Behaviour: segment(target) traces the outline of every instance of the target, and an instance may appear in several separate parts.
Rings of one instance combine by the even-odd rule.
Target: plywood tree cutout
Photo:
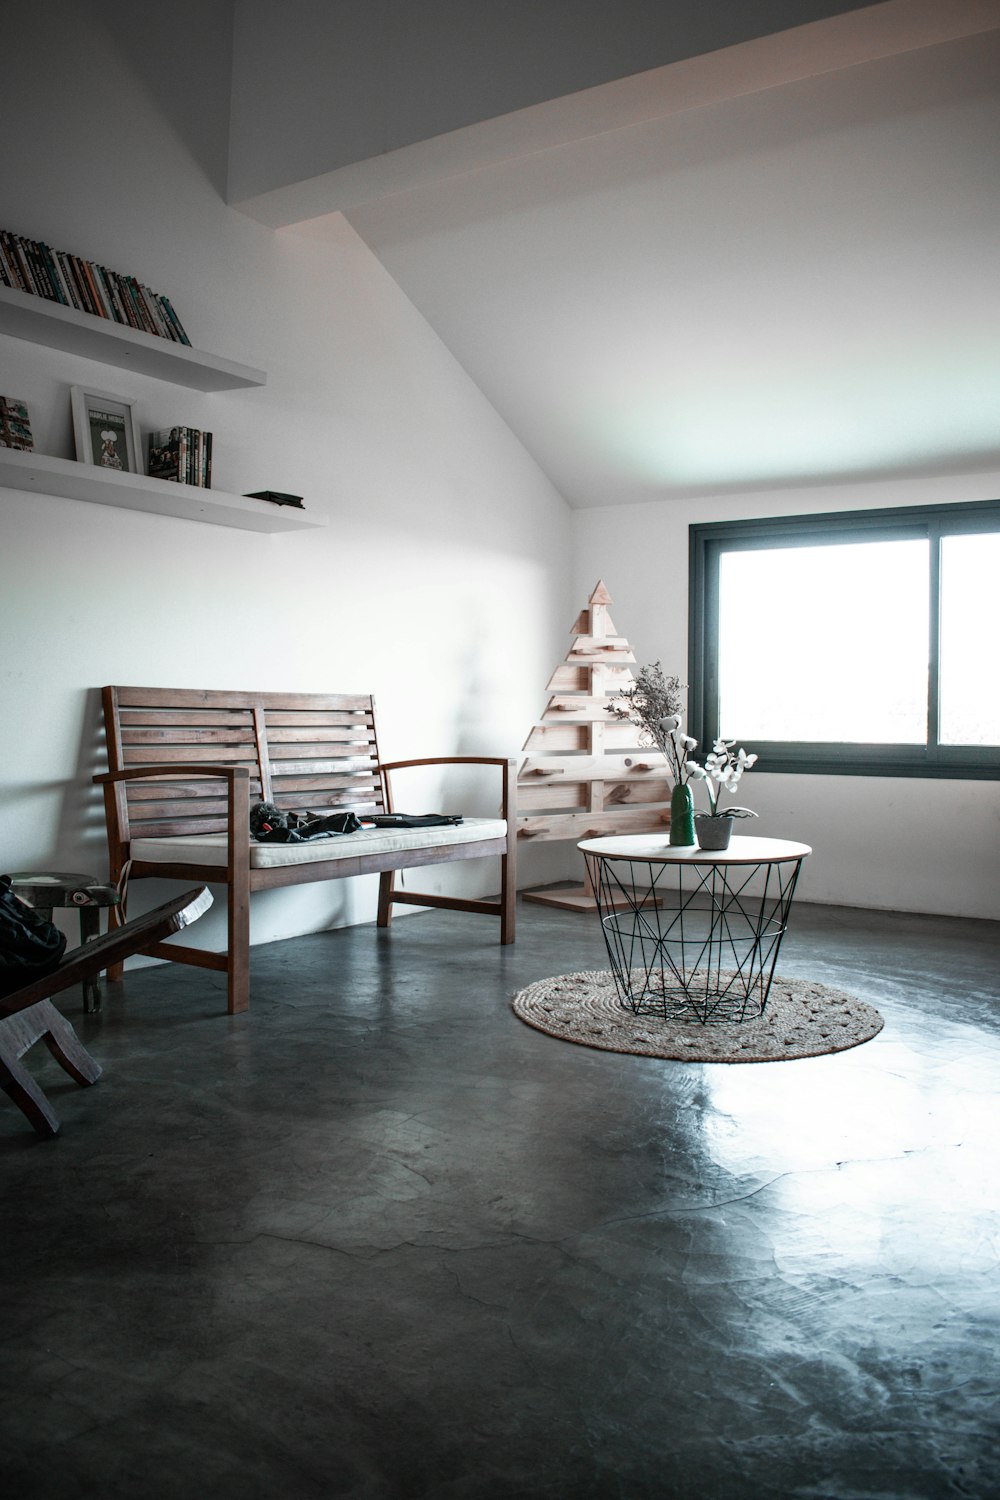
[[[670,783],[665,759],[659,751],[640,745],[638,726],[614,718],[606,711],[616,693],[633,683],[635,658],[628,640],[617,634],[607,609],[613,601],[601,580],[573,626],[574,641],[562,665],[557,667],[547,686],[551,696],[540,721],[532,729],[523,748],[529,752],[518,775],[518,840],[578,840],[601,835],[657,831],[669,826]],[[593,892],[587,882],[578,886],[522,893],[529,899],[574,910],[593,909]]]

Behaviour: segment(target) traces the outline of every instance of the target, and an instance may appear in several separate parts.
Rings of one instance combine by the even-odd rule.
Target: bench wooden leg
[[[228,886],[228,950],[227,973],[227,1005],[229,1014],[237,1014],[247,1011],[249,1007],[249,985],[250,959],[249,955],[250,919],[249,886],[248,880],[237,877]]]
[[[515,938],[516,888],[515,873],[515,861],[509,855],[501,856],[500,931],[500,945],[508,945],[513,943]]]
[[[501,892],[499,902],[466,902],[460,899],[426,893],[395,893],[395,872],[384,872],[380,875],[377,926],[385,928],[390,925],[393,901],[415,905],[484,912],[500,917],[500,943],[506,946],[515,941],[516,894],[515,859],[509,855],[501,856]]]
[[[109,859],[110,883],[115,886],[121,898],[123,896],[122,877],[124,866],[112,847]],[[123,900],[121,899],[108,908],[107,929],[108,933],[124,925],[127,919],[123,906]],[[116,983],[121,982],[124,976],[124,961],[109,965],[105,972],[108,982]]]
[[[44,1137],[54,1136],[60,1128],[58,1119],[41,1089],[20,1059],[38,1040],[44,1040],[55,1058],[77,1083],[86,1086],[100,1078],[101,1068],[81,1044],[73,1028],[49,1000],[43,1000],[11,1016],[0,1018],[0,1086],[23,1112],[38,1134]]]
[[[395,872],[387,871],[380,875],[377,915],[377,927],[387,928],[390,924],[392,915],[392,895],[394,890]]]

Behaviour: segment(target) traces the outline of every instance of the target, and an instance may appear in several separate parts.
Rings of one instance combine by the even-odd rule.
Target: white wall
[[[225,206],[215,181],[219,142],[178,128],[143,69],[142,7],[131,7],[128,37],[103,22],[121,7],[56,1],[23,10],[4,40],[4,148],[0,177],[3,226],[126,272],[170,296],[196,346],[267,369],[264,390],[205,395],[5,337],[0,338],[0,392],[27,400],[39,451],[72,457],[69,387],[78,382],[137,399],[143,429],[185,423],[214,431],[216,488],[238,494],[267,487],[303,494],[310,511],[330,518],[327,529],[272,537],[19,492],[0,491],[0,624],[2,631],[1,868],[105,869],[103,821],[89,776],[102,766],[96,691],[102,683],[375,692],[381,707],[384,754],[517,753],[570,619],[568,510],[559,495],[371,253],[339,216],[306,233],[268,230]],[[269,893],[252,903],[255,941],[373,915],[373,893],[368,880]],[[198,68],[226,86],[229,42],[223,25],[204,28]],[[497,888],[493,861],[451,868],[439,878],[479,892]],[[468,812],[496,809],[495,792],[464,782],[456,794]],[[213,912],[195,934],[216,947],[218,920]],[[163,892],[136,891],[135,911]]]
[[[181,108],[186,92],[163,88],[163,7],[53,1],[23,9],[4,37],[5,148],[0,163],[2,225],[131,273],[171,296],[198,346],[268,369],[266,389],[206,396],[0,337],[0,392],[28,400],[40,451],[72,456],[69,385],[82,381],[138,399],[144,427],[189,423],[215,432],[218,489],[292,489],[331,521],[325,530],[273,538],[46,497],[0,490],[1,868],[104,868],[103,821],[89,778],[102,764],[96,689],[104,682],[377,692],[388,755],[462,751],[516,754],[545,704],[544,682],[566,652],[572,620],[600,576],[615,596],[614,619],[644,659],[686,671],[687,527],[689,520],[996,496],[1000,474],[652,504],[569,514],[562,500],[390,277],[338,215],[305,232],[273,232],[227,208],[221,197],[218,111]],[[748,781],[766,833],[799,835],[817,847],[802,890],[815,900],[996,917],[999,836],[997,783],[764,776]],[[269,893],[252,904],[255,941],[372,916],[370,881]],[[227,5],[188,5],[201,18],[198,87],[227,87]],[[578,872],[572,844],[524,850],[524,885]],[[485,891],[495,871],[471,864],[441,874]],[[488,805],[490,794],[463,782],[457,794],[469,812]],[[194,934],[213,947],[220,936],[211,914]],[[156,18],[161,49],[147,45],[142,26]]]
[[[765,774],[755,770],[743,783],[740,800],[760,813],[753,830],[763,835],[801,839],[816,851],[803,868],[800,896],[817,902],[989,918],[1000,916],[1000,787],[997,782]],[[732,495],[576,512],[576,574],[578,592],[602,575],[615,599],[614,624],[631,640],[639,662],[661,659],[665,670],[686,678],[688,642],[688,525],[694,522],[987,499],[1000,495],[1000,472]],[[992,643],[985,643],[983,691],[997,691]],[[849,710],[849,681],[829,684]]]

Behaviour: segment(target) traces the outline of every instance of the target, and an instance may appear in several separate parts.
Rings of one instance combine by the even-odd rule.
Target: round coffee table
[[[812,852],[807,845],[769,838],[735,837],[725,851],[707,851],[695,846],[670,846],[664,834],[594,838],[578,844],[586,860],[620,1004],[638,1014],[699,1022],[741,1022],[763,1015],[802,860]]]

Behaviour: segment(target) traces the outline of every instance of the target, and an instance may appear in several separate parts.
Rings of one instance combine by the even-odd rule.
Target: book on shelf
[[[29,452],[33,450],[33,439],[27,406],[24,402],[16,398],[0,396],[0,446]]]
[[[149,434],[148,467],[149,476],[206,488],[211,488],[212,450],[212,433],[186,427],[178,426]]]
[[[129,326],[151,335],[190,346],[190,340],[169,300],[131,277],[7,230],[0,230],[0,284],[97,316]]]

